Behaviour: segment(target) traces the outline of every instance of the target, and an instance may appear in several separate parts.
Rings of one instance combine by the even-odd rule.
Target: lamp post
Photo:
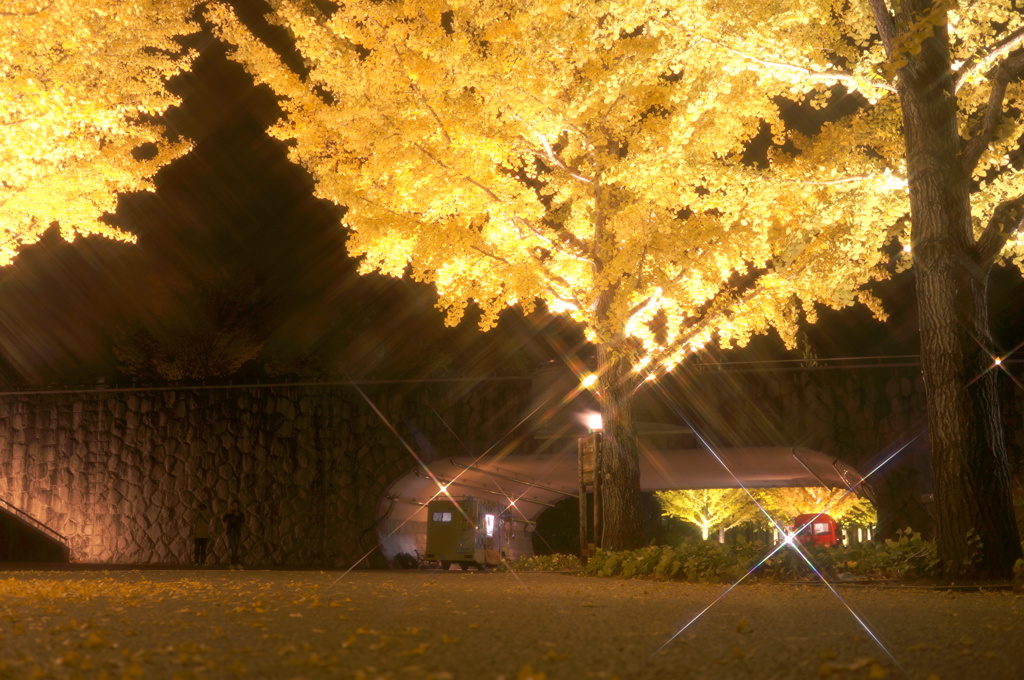
[[[601,524],[601,431],[603,427],[601,413],[589,412],[582,415],[589,434],[578,439],[579,482],[580,556],[583,563],[600,548]],[[588,494],[592,494],[592,502],[588,503]]]

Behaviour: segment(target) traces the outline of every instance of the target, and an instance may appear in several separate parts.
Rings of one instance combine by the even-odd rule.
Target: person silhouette
[[[222,516],[228,540],[230,552],[230,569],[242,569],[240,556],[242,532],[245,522],[245,516],[241,509],[240,504],[238,500],[232,500],[230,506],[230,510]]]
[[[194,548],[193,559],[194,566],[202,566],[206,562],[210,537],[210,526],[211,516],[205,503],[199,503],[196,511],[193,517],[191,533]]]

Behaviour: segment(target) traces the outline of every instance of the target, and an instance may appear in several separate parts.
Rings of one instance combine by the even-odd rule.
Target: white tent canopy
[[[564,498],[579,496],[578,454],[574,448],[565,447],[558,451],[532,455],[507,455],[499,461],[468,456],[440,459],[410,470],[392,483],[381,501],[379,535],[386,556],[391,557],[397,553],[421,551],[426,522],[426,504],[434,498],[471,496],[503,503],[517,519],[532,523],[541,512]],[[641,488],[646,491],[705,488],[821,486],[833,488],[847,488],[862,481],[860,474],[838,459],[818,451],[789,447],[746,447],[717,450],[713,453],[707,449],[652,450],[643,446],[640,460]]]
[[[566,497],[578,495],[579,485],[578,460],[575,450],[538,455],[510,455],[497,462],[465,456],[437,460],[422,468],[414,468],[395,481],[386,492],[385,503],[395,502],[405,507],[391,509],[391,517],[411,518],[430,500],[439,494],[443,485],[451,496],[476,496],[510,503],[514,500],[525,519],[532,520],[546,508]],[[642,453],[640,462],[641,488],[646,491],[680,489],[755,487],[820,486],[843,488],[860,481],[860,475],[841,461],[818,451],[787,447],[745,447],[725,449],[712,453],[706,449],[685,449]]]

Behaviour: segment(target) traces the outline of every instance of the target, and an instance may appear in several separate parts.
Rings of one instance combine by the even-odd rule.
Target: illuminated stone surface
[[[350,565],[373,548],[379,500],[389,484],[416,464],[411,455],[371,407],[350,386],[298,388],[235,388],[199,390],[6,395],[0,399],[0,497],[68,537],[76,561],[120,563],[185,563],[189,558],[188,522],[198,501],[208,501],[218,517],[236,494],[250,514],[245,546],[248,563],[281,566]],[[718,445],[799,445],[829,453],[865,469],[885,451],[912,437],[924,411],[917,367],[847,370],[742,373],[708,372],[691,376],[672,398],[692,412]],[[366,393],[419,456],[430,459],[486,450],[519,424],[530,403],[526,384],[507,381],[474,385],[421,386],[393,385],[366,387]],[[928,515],[921,503],[928,440],[922,436],[875,478],[881,520],[895,529],[911,526],[927,532]],[[1008,389],[1005,406],[1010,454],[1019,456],[1024,440],[1020,416],[1024,394]],[[216,536],[210,560],[225,560],[226,539]],[[527,437],[518,450],[539,445]],[[652,437],[652,446],[670,446]]]
[[[408,452],[386,423],[347,385],[330,389],[300,388],[198,390],[10,396],[0,403],[0,497],[68,538],[74,561],[124,563],[186,563],[191,553],[189,534],[192,513],[199,502],[206,502],[215,515],[211,562],[225,560],[227,545],[219,520],[232,498],[239,498],[248,517],[244,540],[245,561],[250,564],[350,566],[374,545],[377,504],[387,484],[414,463]],[[490,383],[439,398],[428,389],[364,389],[403,438],[414,439],[419,454],[429,459],[460,447],[442,421],[466,421],[468,410],[493,427],[460,434],[463,444],[481,449],[514,425],[517,414],[515,385]]]

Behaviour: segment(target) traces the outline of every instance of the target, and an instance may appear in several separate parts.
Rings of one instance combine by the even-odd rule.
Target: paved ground
[[[339,678],[541,680],[589,678],[913,678],[1014,680],[1024,677],[1024,594],[1004,592],[943,592],[922,589],[845,586],[838,592],[872,630],[870,635],[830,591],[821,586],[742,585],[721,598],[723,586],[586,578],[566,575],[417,571],[310,572],[251,571],[144,571],[98,572],[0,571],[0,680],[31,678]],[[703,616],[672,639],[682,626],[714,602]]]

